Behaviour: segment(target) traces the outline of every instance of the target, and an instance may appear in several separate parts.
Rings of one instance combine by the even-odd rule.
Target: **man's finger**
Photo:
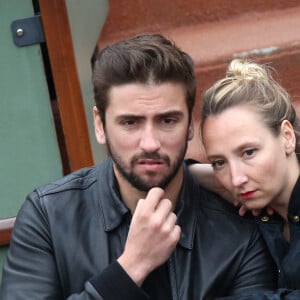
[[[150,189],[145,199],[144,204],[143,203],[144,208],[150,211],[154,211],[156,208],[159,202],[160,202],[164,195],[164,190],[158,187],[153,187],[155,188]]]

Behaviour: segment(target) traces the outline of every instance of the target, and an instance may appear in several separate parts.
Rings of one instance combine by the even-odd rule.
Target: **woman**
[[[229,66],[226,77],[218,81],[204,93],[201,128],[204,147],[214,172],[214,176],[236,201],[241,203],[240,215],[244,214],[247,209],[255,212],[257,221],[269,249],[278,267],[278,286],[282,289],[268,295],[257,295],[256,299],[300,299],[300,181],[299,176],[300,144],[300,130],[299,121],[288,94],[272,77],[270,71],[267,67],[249,61],[233,60]],[[200,180],[202,174],[209,174],[208,166],[192,165],[191,169]]]

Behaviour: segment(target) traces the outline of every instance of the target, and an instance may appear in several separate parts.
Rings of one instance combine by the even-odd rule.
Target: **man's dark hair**
[[[186,53],[182,51],[172,42],[159,34],[152,34],[143,34],[124,40],[120,41],[101,50],[96,47],[91,59],[95,102],[101,117],[103,124],[105,124],[105,114],[109,99],[108,94],[111,87],[131,83],[154,83],[158,84],[168,82],[181,83],[186,91],[186,98],[190,119],[195,100],[196,84],[193,62],[190,56]]]

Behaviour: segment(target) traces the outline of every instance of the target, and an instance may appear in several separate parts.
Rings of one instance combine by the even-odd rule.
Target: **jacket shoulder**
[[[61,192],[71,190],[82,190],[87,188],[97,180],[97,166],[92,166],[94,167],[83,168],[67,175],[59,179],[47,184],[41,186],[35,189],[35,192],[40,196],[44,196]]]
[[[218,195],[212,192],[208,191],[203,188],[201,188],[201,196],[199,200],[200,202],[200,207],[204,210],[208,211],[212,214],[219,214],[228,219],[232,222],[236,222],[241,223],[241,222],[250,223],[254,224],[255,222],[254,217],[250,214],[252,213],[247,213],[245,216],[241,217],[238,212],[240,207],[236,207],[231,203],[227,200],[224,199]]]

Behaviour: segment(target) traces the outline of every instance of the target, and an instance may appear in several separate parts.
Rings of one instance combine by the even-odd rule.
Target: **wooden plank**
[[[74,52],[65,0],[40,0],[39,2],[50,61],[57,98],[58,105],[63,131],[68,159],[70,167],[70,172],[83,167],[89,166],[93,164],[93,160],[84,108],[78,75],[76,66],[76,62]]]
[[[7,218],[9,219],[4,219],[0,220],[0,246],[8,245],[10,242],[12,230],[15,222],[15,218]]]

